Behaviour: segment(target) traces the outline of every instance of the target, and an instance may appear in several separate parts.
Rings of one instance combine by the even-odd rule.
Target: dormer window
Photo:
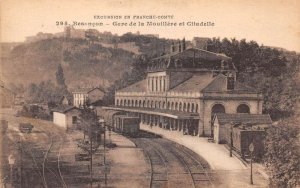
[[[234,90],[235,80],[235,78],[231,75],[230,74],[227,78],[227,90]]]

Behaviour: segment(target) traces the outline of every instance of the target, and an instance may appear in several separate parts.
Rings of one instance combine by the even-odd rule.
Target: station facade
[[[262,94],[249,87],[242,84],[236,81],[236,69],[231,58],[223,54],[213,53],[203,49],[195,48],[186,49],[185,41],[179,41],[177,45],[172,44],[170,53],[153,59],[148,63],[146,78],[125,88],[116,91],[115,96],[115,105],[105,108],[111,110],[122,111],[141,118],[141,123],[151,126],[158,126],[165,129],[176,130],[181,131],[185,134],[204,136],[210,136],[213,134],[212,119],[214,114],[219,113],[226,113],[235,114],[239,113],[262,114]]]

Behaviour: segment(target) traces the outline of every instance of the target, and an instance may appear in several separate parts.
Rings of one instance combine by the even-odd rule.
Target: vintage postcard
[[[92,187],[127,188],[198,188],[203,187],[228,188],[253,187],[290,188],[299,187],[300,145],[299,107],[300,81],[300,0],[244,0],[189,0],[40,0],[0,0],[0,135],[0,188],[77,188]]]

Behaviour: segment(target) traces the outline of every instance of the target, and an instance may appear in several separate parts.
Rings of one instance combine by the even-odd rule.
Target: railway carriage
[[[124,134],[131,135],[135,135],[139,132],[140,126],[140,119],[137,117],[132,117],[124,115],[118,115],[114,116],[114,126],[113,126],[115,131]]]

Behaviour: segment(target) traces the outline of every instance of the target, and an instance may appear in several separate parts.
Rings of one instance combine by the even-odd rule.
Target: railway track
[[[213,183],[210,174],[207,170],[199,160],[198,161],[192,153],[186,148],[183,146],[176,144],[175,146],[177,147],[172,147],[170,141],[162,140],[159,141],[155,140],[153,141],[157,144],[159,144],[165,146],[164,148],[166,149],[174,155],[186,168],[192,180],[192,187],[197,188],[195,187],[212,186],[213,188]]]
[[[60,166],[60,151],[63,141],[57,136],[51,135],[51,142],[47,151],[44,157],[42,165],[43,175],[44,183],[46,188],[51,187],[55,187],[60,183],[62,188],[67,188],[67,186],[65,182],[61,173]],[[56,183],[52,182],[53,178],[51,178],[50,179],[49,174],[45,175],[45,170],[46,170],[51,173],[53,177],[54,176],[57,182]],[[54,161],[51,160],[55,159],[54,160]],[[51,184],[50,185],[50,186],[47,185]],[[53,183],[54,185],[54,186],[52,185]]]
[[[40,131],[45,132],[48,138],[47,144],[48,144],[47,148],[44,148],[39,145],[28,142],[22,144],[22,150],[24,157],[28,157],[32,160],[35,172],[38,174],[38,179],[42,181],[39,185],[45,188],[54,187],[59,187],[66,188],[68,187],[65,182],[62,175],[61,171],[60,156],[60,151],[64,141],[64,138],[58,135],[51,134],[46,132],[41,128],[34,128]],[[29,135],[23,133],[23,137],[27,142],[29,139]],[[28,176],[28,173],[23,173],[23,176]],[[22,159],[26,161],[26,158]],[[39,180],[34,180],[37,181]]]
[[[194,155],[197,155],[191,151],[183,146],[176,144],[173,142],[165,139],[155,138],[149,139],[151,138],[130,138],[135,143],[137,147],[142,148],[149,162],[151,170],[151,176],[150,183],[149,187],[191,187],[195,188],[200,187],[214,187],[213,181],[210,173],[208,170],[209,166]],[[162,174],[156,173],[155,168],[162,168],[162,166],[165,170],[166,178]],[[155,179],[155,174],[159,174],[161,179]],[[163,164],[157,160],[158,157],[160,161],[164,161]],[[155,180],[163,180],[164,184],[160,181]],[[162,184],[157,183],[158,182]]]
[[[149,144],[144,141],[135,139],[132,139],[135,144],[140,148],[143,148],[145,154],[149,162],[150,166],[151,173],[150,177],[149,188],[165,187],[169,187],[168,184],[168,168],[165,159],[157,149],[153,147],[149,147]]]

